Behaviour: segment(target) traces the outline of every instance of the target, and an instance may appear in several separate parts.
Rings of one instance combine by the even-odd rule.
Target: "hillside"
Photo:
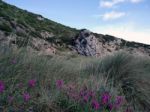
[[[0,112],[149,112],[150,110],[150,80],[150,58],[146,57],[139,57],[125,53],[117,53],[114,55],[108,56],[101,58],[91,58],[79,56],[74,57],[66,56],[59,56],[57,55],[49,57],[49,56],[38,55],[35,53],[31,53],[25,49],[21,49],[17,50],[7,46],[0,46]]]
[[[129,42],[113,36],[94,33],[86,29],[80,30],[68,27],[45,18],[40,15],[29,12],[8,4],[0,0],[0,112],[150,112],[150,45],[142,44],[143,43]]]
[[[44,49],[48,46],[49,47],[60,46],[64,47],[69,44],[70,44],[71,38],[73,38],[78,31],[77,30],[63,25],[47,19],[39,15],[31,13],[25,10],[20,9],[16,7],[0,1],[0,40],[7,41],[9,40],[9,43],[18,45],[20,47],[30,45],[36,49],[39,50],[41,50],[42,48],[39,48],[38,45],[33,44],[32,40],[33,41],[36,42]],[[47,46],[43,47],[45,43]],[[52,43],[56,45],[51,45]]]
[[[119,51],[124,51],[135,54],[140,55],[145,55],[149,56],[150,54],[150,45],[146,45],[141,43],[131,42],[130,42],[108,35],[97,34],[89,31],[90,32],[88,37],[90,38],[92,35],[93,39],[92,42],[94,49],[96,53],[92,54],[93,53],[88,53],[86,54],[87,51],[90,52],[91,48],[89,46],[88,49],[83,47],[82,43],[79,42],[80,46],[79,49],[77,47],[79,45],[75,45],[76,37],[80,38],[81,34],[85,30],[79,30],[65,26],[61,24],[55,22],[41,16],[42,15],[34,14],[25,10],[20,9],[14,6],[8,4],[4,2],[0,1],[0,42],[19,47],[22,47],[27,46],[33,50],[38,51],[40,55],[41,54],[49,55],[56,54],[59,52],[64,51],[77,52],[82,55],[91,56],[103,56],[114,53],[114,52]],[[86,37],[82,35],[83,40],[91,44],[87,39],[83,39]],[[79,50],[80,49],[84,50],[80,53]],[[96,45],[95,41],[96,39],[96,41],[98,45]]]

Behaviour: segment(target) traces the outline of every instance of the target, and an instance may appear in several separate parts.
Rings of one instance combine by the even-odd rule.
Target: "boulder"
[[[100,52],[101,54],[102,49],[100,49],[101,44],[98,40],[94,35],[93,33],[88,30],[84,29],[82,30],[81,30],[79,34],[74,40],[74,48],[79,54],[87,56],[95,56],[99,55]]]

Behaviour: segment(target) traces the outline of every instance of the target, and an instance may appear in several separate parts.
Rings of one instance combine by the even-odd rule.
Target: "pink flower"
[[[124,101],[124,97],[122,96],[117,96],[115,102],[115,107],[118,108],[122,105]]]
[[[30,97],[29,93],[24,93],[23,96],[23,98],[25,102],[29,101],[31,97]]]
[[[34,79],[31,80],[30,79],[28,83],[29,87],[35,87],[36,83],[36,80]]]
[[[88,102],[89,98],[89,97],[90,96],[87,95],[83,96],[83,100],[86,104]]]
[[[92,108],[95,108],[93,109],[98,110],[100,107],[100,103],[99,105],[98,101],[94,100],[92,102]]]
[[[87,95],[88,94],[87,90],[81,90],[80,93],[81,98],[82,97]]]
[[[3,81],[0,81],[0,93],[2,93],[3,92],[5,88],[4,83]]]
[[[95,98],[95,92],[91,91],[90,92],[89,90],[88,95],[93,98],[94,96]]]
[[[110,111],[113,110],[113,104],[109,104],[108,106]]]
[[[56,82],[56,86],[59,90],[60,89],[63,87],[64,83],[64,81],[62,80],[57,80]]]
[[[107,104],[109,101],[111,97],[109,93],[107,92],[105,92],[102,96],[102,104]]]

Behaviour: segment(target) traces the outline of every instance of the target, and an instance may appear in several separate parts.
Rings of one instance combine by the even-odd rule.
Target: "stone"
[[[84,30],[80,30],[79,34],[73,39],[73,51],[79,52],[78,53],[78,54],[86,56],[103,57],[119,51],[124,51],[133,54],[138,55],[142,55],[149,56],[150,54],[150,49],[148,47],[144,47],[144,46],[139,47],[140,43],[136,43],[132,42],[129,43],[133,45],[131,46],[125,46],[127,45],[122,43],[124,42],[119,38],[118,38],[111,36],[107,35],[103,35],[99,36],[100,35],[95,34],[90,31],[86,29],[82,29]],[[126,40],[125,42],[127,42]],[[135,46],[137,47],[134,47]]]
[[[100,53],[101,49],[99,49],[101,44],[100,44],[98,40],[89,30],[84,29],[82,30],[81,30],[79,34],[76,38],[74,42],[75,44],[75,48],[78,53],[82,55],[89,56],[96,56]]]
[[[54,34],[52,33],[50,33],[46,31],[43,31],[40,33],[43,38],[45,39],[54,37]]]

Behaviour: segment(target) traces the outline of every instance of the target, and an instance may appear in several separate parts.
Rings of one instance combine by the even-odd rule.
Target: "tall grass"
[[[135,111],[140,112],[146,112],[150,111],[150,97],[149,99],[150,91],[150,58],[148,57],[138,57],[121,52],[122,53],[115,54],[112,56],[108,56],[101,60],[98,59],[87,66],[85,70],[86,74],[92,74],[97,75],[102,74],[107,78],[109,83],[112,82],[112,84],[114,87],[118,87],[122,89],[120,90],[125,94],[126,98],[131,105],[133,106]]]
[[[18,111],[20,108],[26,111],[31,110],[37,112],[47,112],[51,111],[58,112],[64,111],[69,112],[90,112],[88,111],[94,112],[93,108],[89,107],[89,104],[85,106],[80,106],[80,103],[68,98],[70,96],[66,96],[66,86],[71,86],[75,87],[75,92],[79,92],[84,88],[91,90],[99,94],[107,90],[113,97],[120,95],[125,97],[127,101],[127,104],[119,109],[111,112],[122,112],[128,106],[133,108],[135,112],[148,112],[150,105],[150,97],[149,99],[150,91],[150,73],[150,59],[145,57],[135,57],[125,53],[120,53],[110,56],[105,57],[101,59],[95,58],[80,57],[60,56],[39,56],[35,53],[32,53],[25,49],[12,49],[5,46],[0,46],[0,80],[5,81],[5,89],[4,93],[0,94],[0,110],[10,111],[14,110]],[[27,91],[28,91],[32,97],[32,100],[29,101],[29,103],[24,102],[20,95]],[[65,82],[63,90],[58,90],[55,84],[57,80],[61,80]],[[32,89],[27,86],[29,80],[34,79],[36,80],[36,87]],[[15,99],[12,104],[7,101],[7,97],[11,95],[15,96]],[[19,88],[15,88],[19,83],[23,83],[23,87]],[[101,111],[107,112],[110,111],[106,108],[101,108],[100,112]]]

